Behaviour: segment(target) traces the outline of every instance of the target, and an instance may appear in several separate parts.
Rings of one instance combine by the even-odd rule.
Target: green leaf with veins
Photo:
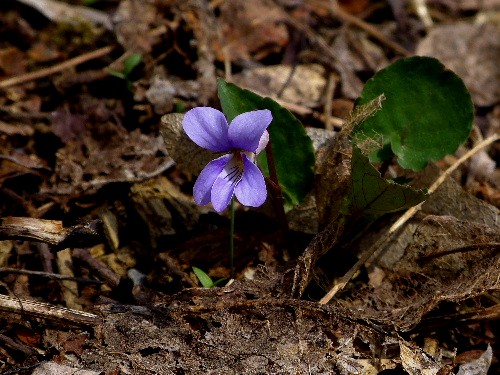
[[[349,212],[354,215],[361,214],[372,214],[379,215],[409,208],[425,200],[426,194],[422,191],[416,190],[409,186],[398,184],[392,181],[382,178],[380,174],[371,164],[368,158],[361,151],[358,147],[354,146],[353,150],[351,166],[352,170],[352,184],[350,193],[348,199]]]
[[[473,114],[473,104],[469,93],[462,80],[454,73],[446,68],[437,59],[429,57],[411,57],[399,60],[374,75],[366,84],[360,97],[356,102],[356,106],[365,104],[384,93],[385,99],[382,108],[371,117],[366,119],[360,126],[354,129],[353,140],[364,150],[364,142],[369,141],[379,143],[379,150],[370,153],[370,161],[376,162],[388,159],[395,153],[398,162],[402,167],[417,170],[423,169],[429,161],[436,161],[448,154],[452,154],[467,138],[472,128]]]

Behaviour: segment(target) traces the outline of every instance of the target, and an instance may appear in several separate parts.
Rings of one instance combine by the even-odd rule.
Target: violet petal
[[[245,206],[258,207],[262,205],[266,200],[267,196],[267,192],[264,177],[258,167],[254,164],[243,154],[244,172],[242,179],[235,188],[235,194],[239,202]]]
[[[257,110],[248,112],[239,115],[234,118],[229,127],[228,136],[233,149],[240,149],[251,152],[255,152],[259,144],[259,142],[264,132],[270,124],[272,120],[272,113],[268,110]]]
[[[269,141],[269,134],[267,130],[262,134],[262,135],[259,141],[259,143],[257,149],[255,150],[255,154],[257,155],[262,151],[264,150],[267,145]]]
[[[195,202],[199,205],[204,205],[208,204],[211,200],[211,192],[215,181],[219,175],[223,171],[225,167],[233,156],[232,154],[227,154],[215,159],[207,164],[201,172],[199,176],[194,185],[193,191],[193,195]]]
[[[219,152],[229,151],[231,147],[228,137],[228,131],[229,127],[226,119],[223,113],[211,107],[197,107],[188,111],[185,115],[183,121],[183,126],[184,130],[191,140],[199,146],[212,151]]]
[[[234,193],[235,188],[241,179],[243,172],[243,164],[237,158],[233,157],[226,165],[215,181],[212,188],[211,198],[214,209],[218,212],[222,212],[229,204]]]

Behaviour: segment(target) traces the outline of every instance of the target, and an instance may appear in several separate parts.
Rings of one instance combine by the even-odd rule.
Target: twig
[[[84,54],[50,67],[10,78],[0,81],[0,89],[24,83],[46,77],[81,64],[90,60],[104,56],[110,53],[114,48],[114,46],[107,46],[85,54]]]
[[[461,157],[442,174],[438,177],[434,183],[430,186],[428,190],[428,194],[432,194],[457,168],[479,151],[484,148],[498,140],[500,140],[500,135],[494,135],[487,138],[475,146]],[[396,228],[392,231],[396,230],[412,217],[421,209],[423,202],[413,207],[412,207],[392,225]]]
[[[37,354],[36,350],[27,346],[16,342],[12,339],[9,337],[2,334],[0,334],[0,341],[4,342],[5,344],[6,345],[16,350],[20,351],[24,354],[28,356],[32,356]]]
[[[88,279],[69,276],[46,272],[29,270],[19,269],[4,267],[0,267],[0,273],[17,274],[23,274],[36,276],[45,277],[50,279],[61,280],[68,280],[82,283],[91,284],[103,284],[103,282],[98,280],[94,280]]]
[[[427,262],[431,260],[449,255],[474,251],[489,250],[500,250],[500,243],[496,242],[490,243],[484,243],[472,244],[459,247],[428,255],[416,259],[420,262]]]
[[[91,326],[95,325],[99,323],[99,319],[98,315],[86,312],[60,307],[55,306],[45,303],[15,298],[4,295],[0,295],[0,311],[18,314],[27,314],[32,315],[37,318],[48,319],[48,320],[61,321],[78,325]]]
[[[92,257],[88,250],[80,248],[74,249],[72,254],[74,258],[78,259],[83,262],[97,273],[101,277],[106,281],[108,285],[114,288],[118,286],[120,282],[120,276],[114,272],[101,261]]]
[[[421,203],[408,209],[389,229],[385,236],[381,239],[359,259],[356,263],[341,279],[319,302],[321,304],[327,304],[338,292],[344,288],[356,272],[371,258],[379,254],[395,232],[398,230],[421,209],[424,202]],[[428,193],[431,194],[436,191],[439,186],[461,165],[468,159],[485,147],[500,139],[500,135],[494,135],[479,143],[460,158],[444,172],[438,177],[428,190]]]
[[[69,227],[63,227],[62,221],[41,219],[26,217],[6,217],[0,219],[0,240],[17,239],[39,241],[54,245],[58,250],[66,247],[85,246],[90,246],[103,241],[103,236],[99,229],[100,224],[100,220],[95,220],[82,224],[76,225]]]
[[[328,130],[334,130],[334,126],[332,120],[332,105],[334,94],[336,83],[336,76],[334,73],[330,73],[328,80],[326,91],[325,100],[324,114],[325,120],[325,128]]]

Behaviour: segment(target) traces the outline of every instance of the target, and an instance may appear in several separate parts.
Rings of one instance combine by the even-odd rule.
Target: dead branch
[[[20,314],[24,314],[39,318],[71,324],[90,326],[96,325],[99,321],[99,317],[94,314],[86,312],[55,306],[45,303],[16,298],[4,295],[0,295],[0,311],[8,313]]]
[[[16,239],[38,241],[54,245],[55,249],[58,250],[69,247],[91,246],[101,242],[104,238],[101,229],[101,224],[100,220],[95,220],[69,227],[64,227],[62,221],[41,219],[25,217],[6,217],[0,219],[0,240],[11,240]]]

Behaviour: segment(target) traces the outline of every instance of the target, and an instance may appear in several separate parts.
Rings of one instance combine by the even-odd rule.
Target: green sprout
[[[225,280],[227,279],[223,278],[222,278],[214,282],[210,276],[200,269],[196,267],[192,267],[193,271],[203,287],[206,288],[211,288],[216,286]]]
[[[130,76],[134,70],[142,61],[142,54],[134,53],[125,59],[123,63],[123,70],[119,71],[114,69],[108,69],[108,73],[113,76],[121,79],[125,81],[128,89],[130,92],[132,89],[132,81]]]

